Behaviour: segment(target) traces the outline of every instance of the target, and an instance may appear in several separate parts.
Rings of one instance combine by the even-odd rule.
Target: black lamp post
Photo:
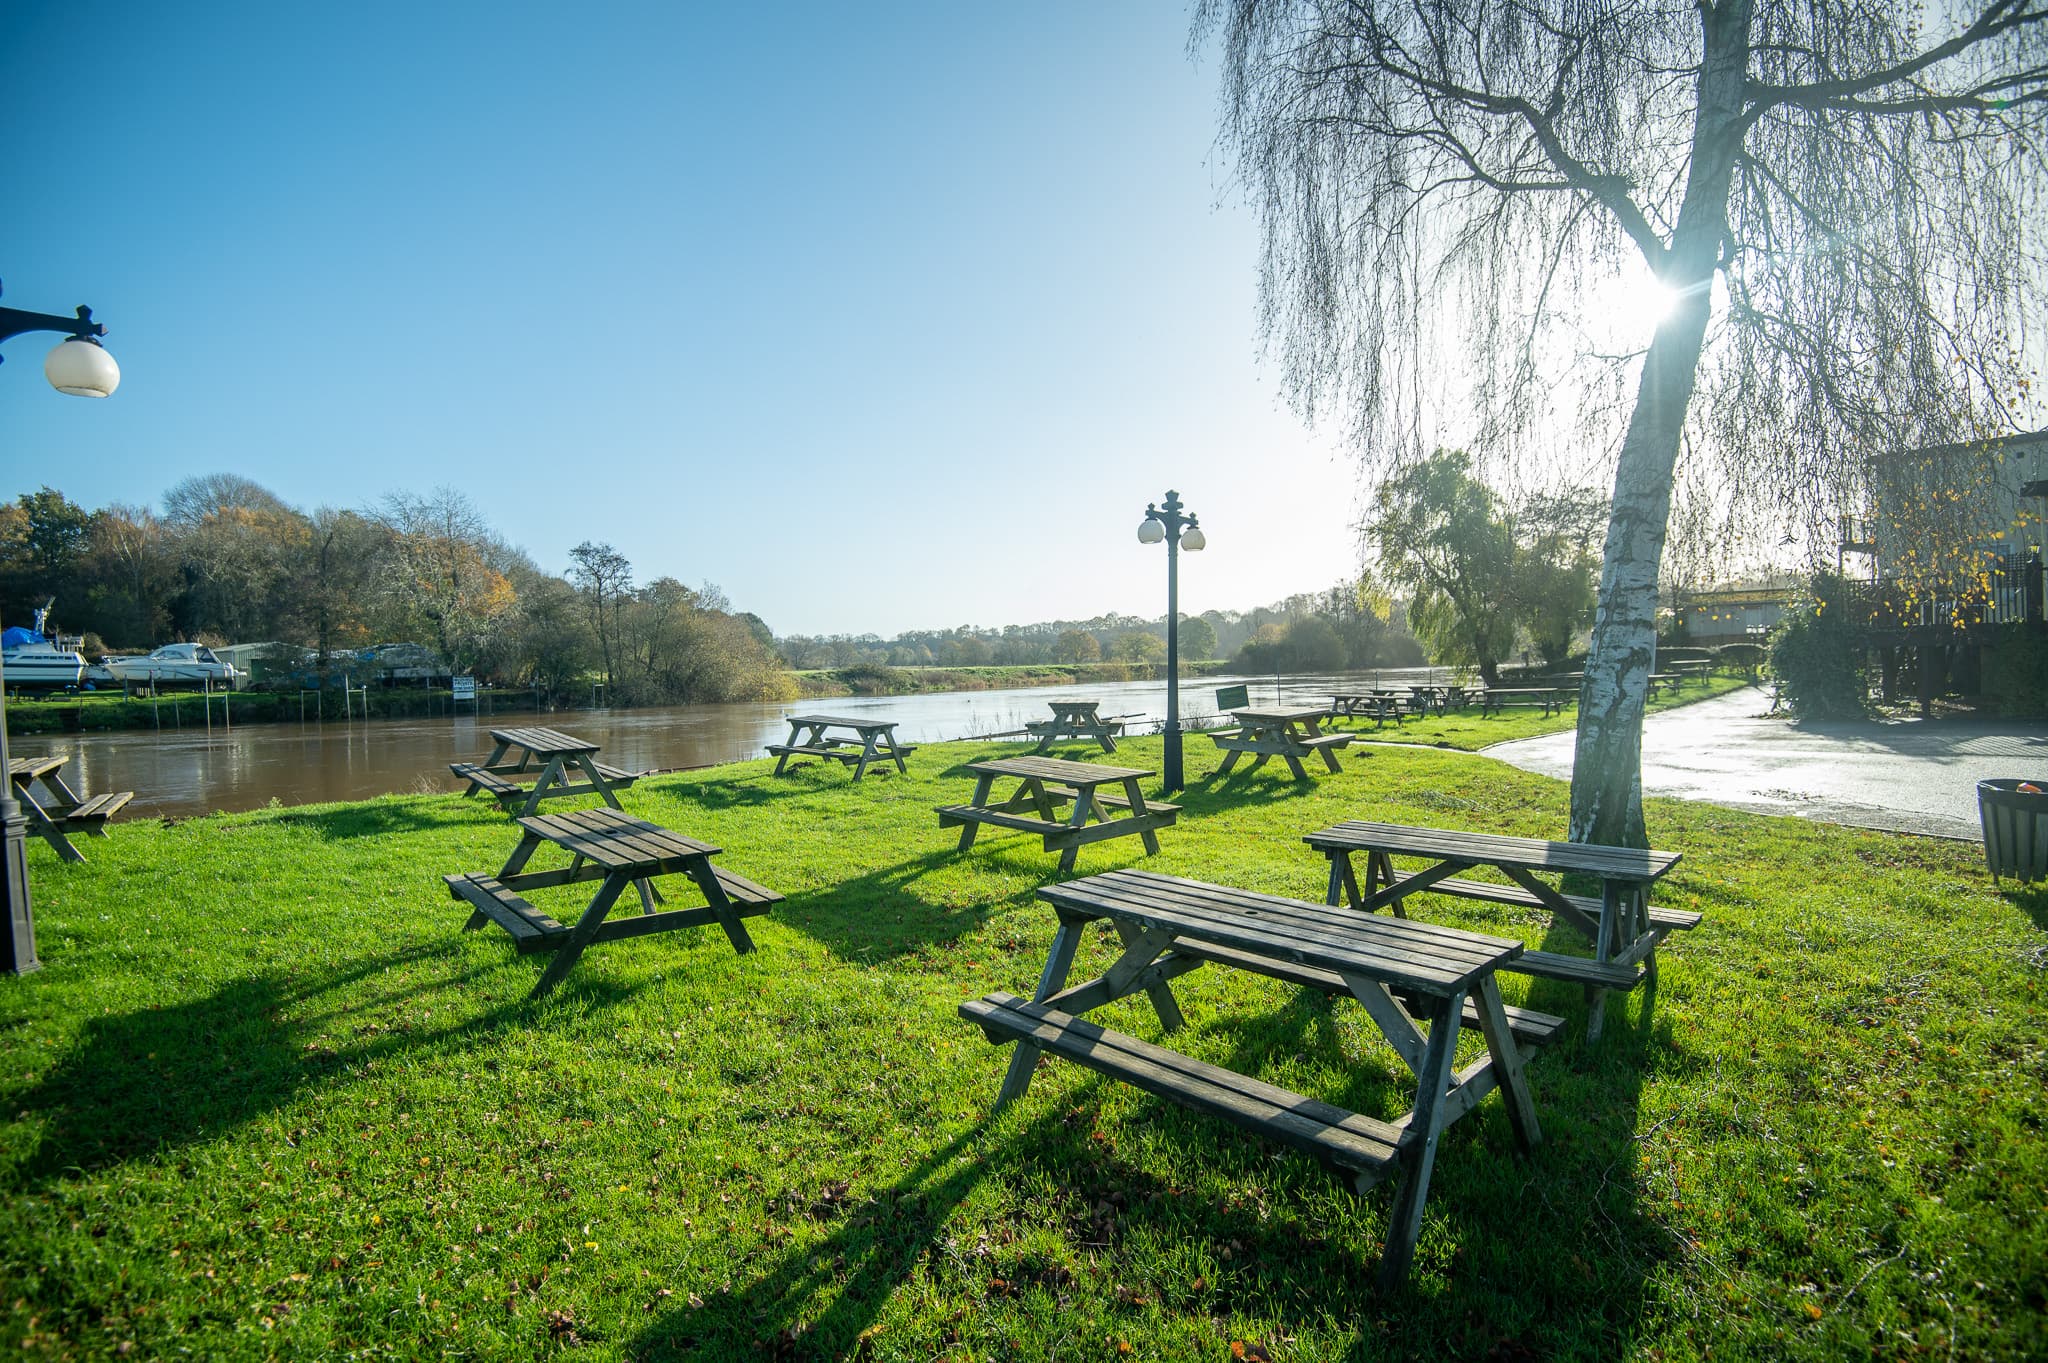
[[[1196,553],[1205,547],[1206,539],[1194,514],[1183,515],[1177,492],[1169,489],[1162,506],[1147,504],[1146,518],[1137,531],[1139,541],[1146,545],[1166,541],[1168,560],[1167,661],[1167,719],[1165,729],[1164,791],[1169,795],[1184,788],[1182,738],[1178,704],[1177,557],[1180,549]]]
[[[31,331],[53,331],[68,335],[45,359],[45,375],[58,391],[78,396],[107,397],[119,386],[119,368],[98,342],[106,328],[92,321],[90,308],[79,306],[73,318],[0,307],[0,341]],[[25,822],[10,775],[0,783],[0,864],[0,909],[4,909],[4,927],[0,927],[0,968],[18,976],[40,969],[35,946],[30,890],[25,857]],[[6,734],[4,665],[0,665],[0,768],[12,772]]]

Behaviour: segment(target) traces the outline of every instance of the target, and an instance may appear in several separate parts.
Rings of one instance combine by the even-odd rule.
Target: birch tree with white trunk
[[[1220,35],[1224,58],[1223,145],[1262,221],[1261,329],[1299,411],[1345,424],[1366,466],[1380,473],[1450,443],[1532,470],[1597,457],[1611,467],[1612,497],[1592,640],[1581,697],[1569,830],[1573,840],[1647,846],[1640,796],[1641,725],[1654,654],[1658,575],[1681,461],[1754,507],[1801,516],[1853,508],[1865,460],[1884,451],[2013,431],[2026,412],[2028,349],[2042,294],[2042,136],[2048,112],[2048,0],[1889,6],[1857,0],[1412,0],[1206,0],[1197,12],[1196,42]],[[1623,314],[1632,299],[1599,301],[1617,280],[1654,319],[1619,346],[1595,313]]]

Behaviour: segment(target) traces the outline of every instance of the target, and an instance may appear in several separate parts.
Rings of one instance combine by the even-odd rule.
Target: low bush
[[[1869,712],[1865,640],[1843,611],[1832,605],[1841,599],[1839,580],[1823,573],[1814,578],[1811,599],[1786,615],[1774,632],[1769,645],[1769,667],[1779,683],[1781,695],[1795,718],[1811,720],[1858,718]]]

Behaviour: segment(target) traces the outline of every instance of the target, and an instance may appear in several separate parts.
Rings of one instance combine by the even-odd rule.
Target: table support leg
[[[741,920],[707,858],[698,858],[688,866],[687,871],[705,897],[707,905],[726,934],[736,953],[743,955],[754,950],[754,945]]]
[[[1512,1127],[1523,1150],[1532,1149],[1541,1142],[1542,1136],[1534,1099],[1525,1074],[1525,1060],[1515,1042],[1499,993],[1495,976],[1490,973],[1479,982],[1475,995],[1482,1030],[1492,1061],[1494,1075]]]
[[[552,786],[563,782],[563,757],[555,754],[548,759],[521,812],[521,817],[531,817],[537,813],[545,794]]]
[[[579,754],[574,759],[586,778],[597,790],[607,805],[613,809],[623,811],[622,807],[608,783],[597,770],[593,755]]]
[[[1441,1000],[1432,1016],[1427,1047],[1418,1071],[1416,1100],[1408,1125],[1408,1144],[1401,1157],[1403,1174],[1390,1217],[1378,1276],[1382,1289],[1395,1289],[1406,1279],[1420,1227],[1437,1145],[1441,1134],[1444,1102],[1450,1086],[1463,1001],[1463,990]]]
[[[33,796],[25,783],[16,783],[17,802],[31,831],[42,837],[66,862],[83,863],[86,859],[70,842],[63,829]]]
[[[1146,986],[1145,991],[1154,1008],[1164,1031],[1170,1035],[1184,1027],[1184,1019],[1169,985],[1163,980]],[[1158,958],[1162,944],[1158,938],[1122,921],[1115,921],[1114,926],[1126,948],[1126,961],[1142,949],[1146,958],[1135,967],[1140,970]]]
[[[1033,997],[1035,1002],[1042,1002],[1063,989],[1086,921],[1062,917],[1051,946],[1048,959]],[[1028,1041],[1018,1041],[995,1104],[997,1111],[1027,1091],[1042,1049]]]
[[[556,950],[541,978],[529,995],[529,1001],[536,1000],[551,992],[574,966],[589,944],[611,908],[625,887],[626,882],[618,877],[607,877],[566,941]]]

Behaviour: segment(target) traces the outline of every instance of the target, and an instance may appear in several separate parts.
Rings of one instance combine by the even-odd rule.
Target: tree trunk
[[[1736,154],[1739,150],[1751,13],[1750,0],[1701,5],[1704,44],[1689,178],[1670,249],[1652,266],[1682,300],[1651,343],[1617,468],[1594,626],[1580,698],[1571,793],[1570,840],[1633,847],[1649,846],[1641,805],[1641,738],[1650,672],[1654,661],[1657,588],[1668,522],[1674,468],[1711,311],[1711,290],[1726,229],[1726,209]]]

